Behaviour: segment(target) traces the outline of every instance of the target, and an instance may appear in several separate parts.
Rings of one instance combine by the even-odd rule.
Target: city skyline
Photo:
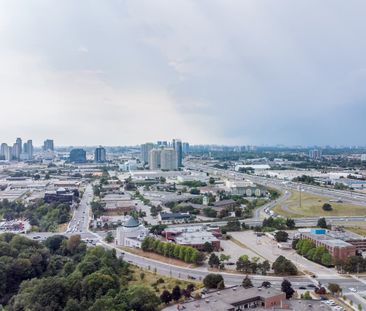
[[[366,125],[363,119],[366,113],[364,84],[366,63],[364,57],[366,46],[362,39],[366,28],[363,13],[366,3],[352,0],[353,5],[339,1],[316,3],[288,1],[264,4],[259,1],[233,1],[229,3],[200,1],[177,1],[174,6],[166,2],[107,1],[92,4],[66,1],[55,3],[20,1],[0,2],[1,75],[0,82],[4,87],[0,95],[3,117],[0,127],[2,141],[11,141],[13,136],[32,137],[36,145],[40,144],[45,136],[53,137],[60,145],[131,145],[167,136],[182,137],[193,144],[199,143],[237,145],[315,144],[322,145],[362,145]]]

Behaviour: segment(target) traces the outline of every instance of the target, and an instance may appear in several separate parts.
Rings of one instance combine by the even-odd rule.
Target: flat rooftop
[[[219,291],[217,291],[207,294],[204,298],[192,301],[186,303],[180,304],[181,308],[180,310],[191,311],[195,310],[206,311],[227,311],[236,310],[235,305],[242,302],[255,298],[261,299],[265,299],[283,294],[281,291],[272,288],[264,289],[259,289],[255,287],[247,289],[241,287],[235,287],[229,288]],[[178,310],[177,305],[173,305],[163,309],[165,311],[169,311]],[[288,302],[285,300],[286,304]]]
[[[175,238],[175,242],[178,244],[203,244],[206,242],[213,242],[220,241],[210,232],[202,231],[197,234],[197,232],[189,232],[183,233]]]

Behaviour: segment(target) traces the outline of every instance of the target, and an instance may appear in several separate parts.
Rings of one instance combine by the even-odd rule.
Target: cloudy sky
[[[366,124],[366,1],[309,0],[299,1],[287,0],[181,0],[103,0],[53,0],[0,0],[0,141],[12,142],[16,137],[31,138],[39,145],[45,138],[54,138],[57,145],[125,145],[176,137],[195,143],[252,144],[307,144],[365,144]]]

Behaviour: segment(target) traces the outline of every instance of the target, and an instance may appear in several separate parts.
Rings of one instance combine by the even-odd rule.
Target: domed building
[[[148,229],[136,219],[133,217],[131,217],[123,223],[122,226],[118,227],[116,233],[116,244],[120,246],[124,246],[140,248],[143,240],[148,234]]]

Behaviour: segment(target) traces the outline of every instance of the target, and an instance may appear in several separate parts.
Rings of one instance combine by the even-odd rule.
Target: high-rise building
[[[44,142],[43,146],[43,150],[46,151],[54,151],[54,141],[50,139],[46,139]]]
[[[78,149],[73,149],[70,151],[70,155],[69,158],[70,162],[79,163],[85,163],[86,161],[86,151],[82,149],[80,149],[76,148]]]
[[[362,154],[361,157],[361,161],[366,161],[366,154]]]
[[[166,141],[157,141],[157,146],[160,147],[168,147],[168,142]]]
[[[161,163],[161,149],[153,148],[155,149],[150,150],[149,155],[149,166],[150,170],[156,170],[160,169]]]
[[[183,154],[188,154],[189,152],[189,143],[188,142],[184,142],[183,145]]]
[[[33,158],[33,145],[32,140],[28,140],[27,143],[27,149],[26,153],[28,157],[28,160],[32,160]]]
[[[99,147],[95,149],[95,154],[94,158],[95,162],[100,163],[102,163],[106,161],[106,152],[105,148],[104,148],[100,146]]]
[[[321,158],[322,154],[321,150],[317,149],[312,149],[314,150],[310,150],[309,153],[309,157],[314,160],[317,160]]]
[[[0,159],[2,160],[6,160],[6,155],[7,155],[9,151],[7,150],[9,149],[7,144],[6,143],[2,143],[0,147]]]
[[[152,143],[146,143],[141,145],[141,161],[145,164],[149,164],[149,157],[150,151],[154,148],[154,144]]]
[[[21,153],[23,152],[22,149],[22,140],[21,138],[17,138],[16,140],[18,151],[17,149],[17,153],[19,156],[17,159],[19,159]]]
[[[181,140],[175,139],[173,139],[172,143],[172,147],[173,147],[177,154],[177,159],[178,167],[182,167],[183,166],[182,161],[183,163],[183,151],[182,144]]]
[[[172,148],[165,148],[160,151],[160,168],[163,170],[176,170],[178,169],[177,152]]]
[[[12,159],[17,160],[18,160],[20,159],[20,155],[19,150],[20,152],[21,148],[20,149],[18,143],[14,143],[12,149]]]

